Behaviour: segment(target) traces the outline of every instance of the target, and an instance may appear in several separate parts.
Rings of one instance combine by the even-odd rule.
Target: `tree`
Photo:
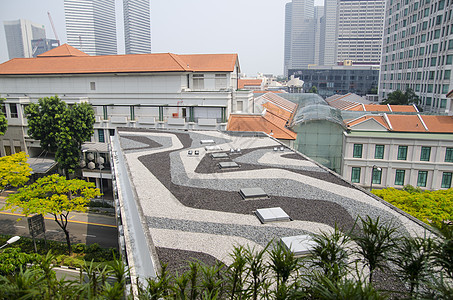
[[[308,92],[311,93],[318,94],[318,90],[316,86],[312,86],[309,90]]]
[[[76,104],[68,107],[66,103],[58,98],[59,96],[40,98],[37,104],[34,103],[29,105],[24,109],[28,120],[29,131],[29,135],[35,139],[40,140],[40,144],[43,150],[56,153],[56,160],[64,171],[67,179],[69,179],[69,174],[73,173],[78,164],[81,153],[81,147],[82,143],[90,139],[94,132],[93,126],[95,121],[94,112],[90,104],[86,103]]]
[[[387,99],[386,99],[381,103],[383,104],[398,105],[409,105],[413,104],[417,105],[419,101],[419,98],[412,89],[408,88],[407,88],[405,92],[400,91],[402,90],[397,90],[391,93],[389,93]]]
[[[0,157],[0,192],[3,192],[5,188],[10,186],[15,187],[20,186],[26,183],[29,179],[32,170],[27,162],[28,155],[25,154],[25,152],[21,152],[8,156]]]
[[[77,179],[68,180],[57,174],[52,175],[40,178],[33,183],[29,185],[19,189],[17,193],[9,195],[6,200],[6,209],[14,209],[21,208],[24,215],[28,216],[34,214],[49,214],[53,215],[55,221],[65,233],[69,254],[71,254],[71,247],[69,233],[67,228],[68,222],[68,215],[73,211],[85,211],[90,199],[100,195],[99,189],[95,188],[94,183],[87,182],[83,180]]]
[[[8,125],[8,123],[6,117],[2,111],[0,109],[0,135],[4,135],[5,131],[6,132]],[[0,98],[0,106],[4,106],[4,100],[6,99]]]

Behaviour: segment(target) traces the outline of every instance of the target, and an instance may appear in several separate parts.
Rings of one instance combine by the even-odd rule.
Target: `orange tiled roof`
[[[291,112],[288,111],[270,102],[267,102],[262,105],[262,106],[266,108],[266,110],[271,112],[279,116],[287,121],[291,116]]]
[[[78,56],[89,56],[89,55],[67,44],[64,44],[39,55],[37,56],[40,57],[57,57]]]
[[[73,48],[65,44],[39,56],[36,58],[16,58],[8,61],[0,65],[0,75],[40,74],[73,74],[96,73],[118,73],[141,72],[170,72],[174,71],[205,72],[213,71],[222,72],[232,72],[238,62],[237,54],[209,54],[187,55],[180,55],[168,53],[124,55],[85,56],[79,52],[73,50]],[[48,56],[49,52],[53,56]]]
[[[272,131],[272,136],[278,139],[283,139],[296,140],[296,134],[288,129],[280,126],[282,124],[275,124],[275,115],[270,114],[266,117],[254,115],[249,115],[231,114],[228,123],[227,130],[234,131],[241,131],[264,132],[270,135]],[[277,123],[282,121],[278,121]]]
[[[397,132],[414,132],[447,133],[453,133],[453,116],[420,115],[388,115],[382,116],[380,115],[372,116],[367,115],[357,119],[345,122],[351,127],[372,118],[387,128],[387,130]],[[384,118],[387,117],[387,120]]]
[[[366,115],[359,118],[353,120],[347,121],[344,122],[350,127],[359,124],[370,119],[373,119],[382,125],[389,130],[390,130],[390,128],[387,123],[383,116],[377,115],[372,116],[368,115]]]
[[[238,87],[239,89],[243,89],[246,86],[255,86],[260,87],[262,83],[262,79],[239,79],[238,82]]]
[[[264,91],[258,90],[260,91],[254,90],[253,93],[256,94],[274,93],[278,94],[281,93],[286,93],[283,91],[279,90],[273,91],[275,90]]]
[[[267,93],[259,97],[269,102],[270,102],[292,113],[296,108],[297,106],[298,105],[294,103],[277,95],[273,93]]]

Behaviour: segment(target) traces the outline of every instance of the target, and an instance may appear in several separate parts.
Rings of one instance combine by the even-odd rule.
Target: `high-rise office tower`
[[[33,23],[31,21],[27,20],[20,19],[15,21],[4,21],[4,27],[8,50],[9,58],[29,58],[33,57],[33,53],[32,40],[42,39],[46,40],[46,37],[44,25]]]
[[[336,50],[337,26],[338,16],[337,12],[338,4],[337,6],[338,0],[324,0],[324,11],[320,26],[321,32],[320,36],[319,59],[319,65],[335,65],[337,61],[337,55]]]
[[[289,10],[286,6],[285,24],[290,20],[291,25],[286,27],[285,31],[285,39],[287,38],[286,32],[288,32],[289,41],[285,40],[285,45],[288,45],[288,49],[285,49],[285,54],[289,54],[289,59],[285,61],[285,70],[306,67],[311,64],[314,64],[314,52],[316,24],[314,16],[314,0],[293,0]]]
[[[284,71],[285,77],[288,73],[288,68],[290,63],[291,55],[291,35],[292,29],[291,31],[292,19],[292,2],[290,2],[285,4],[285,26],[284,47]]]
[[[322,39],[322,25],[324,14],[324,6],[315,6],[314,9],[314,18],[316,23],[315,28],[315,34],[314,55],[314,64],[319,65],[321,60],[320,56],[321,54],[321,44],[323,44]]]
[[[113,55],[117,54],[117,43],[115,13],[115,0],[64,0],[67,40],[68,44],[90,55]]]
[[[150,17],[150,11],[149,0],[124,0],[124,23],[125,45],[126,54],[134,54],[151,53],[151,40]]]
[[[396,90],[405,91],[409,87],[419,96],[423,110],[434,112],[448,112],[452,110],[452,100],[447,98],[446,94],[453,89],[453,78],[452,74],[453,66],[453,19],[452,15],[453,5],[452,1],[438,0],[431,1],[423,0],[394,0],[388,1],[385,11],[385,22],[382,57],[380,74],[379,95],[380,100],[386,99],[388,94]]]
[[[341,62],[346,60],[350,60],[355,64],[374,64],[378,65],[380,61],[383,29],[384,23],[384,18],[385,0],[338,0],[338,22],[337,45],[337,61]],[[327,3],[332,2],[337,2],[337,0],[325,0]]]

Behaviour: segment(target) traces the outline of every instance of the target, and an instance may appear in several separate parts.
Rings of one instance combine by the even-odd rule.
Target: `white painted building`
[[[429,190],[447,189],[451,187],[453,168],[453,117],[449,116],[417,115],[369,115],[347,122],[348,131],[344,132],[343,147],[343,161],[342,165],[343,177],[365,188],[381,188],[390,187],[401,188],[407,184]]]
[[[17,152],[24,151],[32,157],[40,155],[39,141],[31,139],[27,134],[27,121],[24,115],[24,107],[29,103],[36,103],[39,98],[57,95],[67,103],[89,102],[95,111],[94,135],[91,143],[105,143],[110,135],[114,135],[117,127],[126,127],[156,129],[183,129],[225,130],[229,115],[239,107],[246,113],[251,109],[253,96],[252,91],[237,91],[237,83],[240,70],[237,54],[204,54],[198,55],[150,54],[102,56],[90,56],[66,44],[34,58],[26,59],[13,59],[0,65],[0,97],[6,98],[4,110],[8,120],[8,129],[4,136],[0,137],[0,152],[2,156]],[[86,152],[102,153],[102,145],[91,144],[86,147]],[[101,177],[94,169],[94,177]]]

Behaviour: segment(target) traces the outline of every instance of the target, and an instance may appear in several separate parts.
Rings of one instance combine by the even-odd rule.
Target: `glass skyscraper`
[[[124,0],[124,23],[125,45],[126,54],[136,54],[151,53],[151,40],[150,17],[150,9],[149,0]]]
[[[67,40],[68,44],[90,55],[117,55],[116,17],[115,19],[115,0],[64,0]]]

